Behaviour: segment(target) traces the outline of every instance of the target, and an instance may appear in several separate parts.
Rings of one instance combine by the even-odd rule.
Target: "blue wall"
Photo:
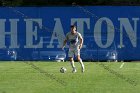
[[[68,52],[68,46],[66,46],[65,52],[61,50],[60,46],[61,47],[66,34],[66,33],[70,31],[70,25],[73,24],[77,25],[77,30],[83,35],[84,39],[84,45],[81,51],[81,57],[85,60],[108,60],[112,59],[123,60],[140,60],[140,38],[139,40],[140,34],[140,18],[139,20],[140,14],[140,7],[136,6],[118,6],[120,7],[112,6],[94,6],[82,7],[76,6],[74,7],[14,7],[16,8],[8,7],[1,7],[0,10],[0,60],[39,60],[54,60],[57,56]]]

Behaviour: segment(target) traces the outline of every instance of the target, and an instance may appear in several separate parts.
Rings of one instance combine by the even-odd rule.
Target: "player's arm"
[[[79,37],[80,41],[79,49],[81,49],[83,44],[83,38],[80,33]]]
[[[64,49],[65,46],[67,42],[67,39],[65,39],[63,43],[62,49]]]
[[[68,34],[67,34],[65,39],[63,43],[62,49],[64,49],[65,46],[67,42],[68,38]]]

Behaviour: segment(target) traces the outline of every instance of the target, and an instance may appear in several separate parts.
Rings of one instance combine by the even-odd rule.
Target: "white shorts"
[[[68,56],[69,57],[74,57],[74,54],[76,56],[80,55],[80,49],[74,48],[76,49],[69,49]]]

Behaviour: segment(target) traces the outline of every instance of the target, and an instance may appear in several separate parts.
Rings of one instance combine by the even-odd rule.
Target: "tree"
[[[1,0],[1,6],[21,6],[23,2],[23,0]]]

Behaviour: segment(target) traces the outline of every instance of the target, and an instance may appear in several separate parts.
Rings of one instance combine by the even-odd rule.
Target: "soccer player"
[[[76,26],[75,25],[71,25],[71,31],[66,34],[66,37],[63,43],[62,49],[64,49],[65,46],[67,42],[71,43],[69,44],[69,48],[68,57],[69,55],[71,65],[73,69],[72,71],[73,73],[77,72],[76,68],[74,64],[74,57],[73,59],[74,55],[76,56],[78,61],[80,62],[81,66],[81,71],[84,72],[85,68],[84,69],[84,65],[81,58],[80,57],[80,49],[81,49],[83,44],[83,40],[82,35],[78,32],[76,30]]]

